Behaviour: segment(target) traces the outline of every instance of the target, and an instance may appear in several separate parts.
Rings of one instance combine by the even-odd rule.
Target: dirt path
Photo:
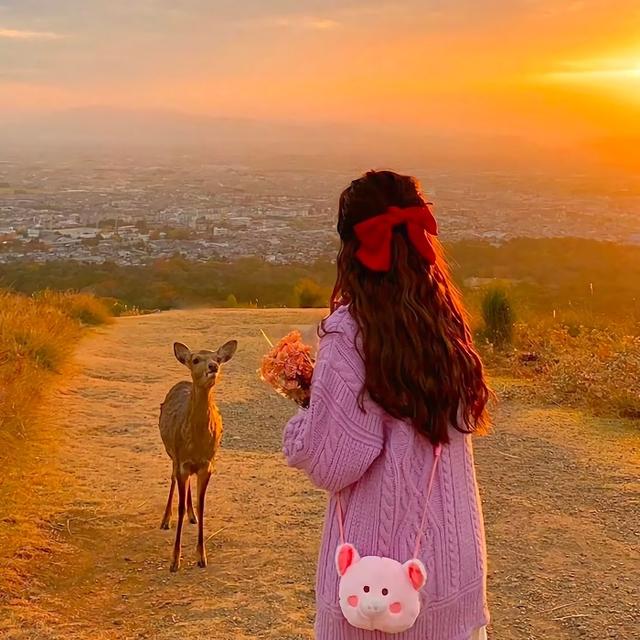
[[[318,313],[301,311],[194,311],[121,319],[116,325],[87,339],[79,352],[77,371],[51,404],[51,420],[61,439],[49,458],[58,471],[50,500],[56,503],[40,518],[55,542],[47,554],[35,553],[28,568],[32,575],[27,591],[0,614],[0,637],[15,639],[82,639],[177,638],[302,640],[312,638],[313,590],[311,584],[325,498],[296,473],[286,468],[279,453],[281,428],[292,408],[259,384],[255,373],[264,345],[256,330],[259,326],[275,337],[292,327],[306,325],[310,335]],[[627,640],[638,637],[640,589],[640,484],[638,480],[640,437],[627,425],[599,422],[568,410],[529,407],[508,399],[511,383],[496,381],[505,399],[497,413],[495,435],[477,442],[478,472],[483,495],[490,557],[489,587],[493,617],[492,638],[549,640],[612,638]],[[173,533],[159,530],[171,470],[157,432],[158,405],[169,387],[186,373],[172,357],[171,343],[178,338],[197,348],[215,347],[228,338],[238,338],[241,346],[220,383],[219,402],[225,423],[225,445],[209,493],[206,523],[209,569],[201,570],[195,564],[195,526],[185,529],[182,572],[173,576],[168,570]]]

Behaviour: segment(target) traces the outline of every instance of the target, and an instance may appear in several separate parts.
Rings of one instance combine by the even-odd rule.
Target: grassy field
[[[266,346],[258,328],[277,338],[294,327],[302,328],[306,340],[312,340],[320,311],[288,310],[204,310],[182,311],[118,319],[113,326],[99,329],[82,342],[74,367],[45,406],[46,421],[42,425],[56,447],[34,448],[30,455],[47,463],[25,481],[36,483],[39,501],[37,524],[46,543],[38,549],[26,534],[12,562],[20,564],[24,588],[0,603],[0,636],[12,640],[73,638],[90,640],[201,638],[216,640],[311,640],[313,612],[313,576],[325,500],[301,475],[285,467],[280,451],[280,429],[294,408],[259,382],[256,371]],[[595,418],[580,411],[539,402],[528,381],[493,377],[500,399],[492,435],[476,440],[476,458],[487,527],[492,640],[601,638],[634,639],[640,622],[637,571],[639,559],[636,514],[640,496],[638,476],[640,437],[628,422]],[[239,339],[239,352],[229,364],[217,392],[226,428],[223,448],[209,492],[205,535],[210,564],[205,572],[195,565],[195,527],[186,528],[183,569],[176,576],[167,572],[174,533],[159,530],[171,469],[157,431],[158,406],[169,387],[187,373],[173,358],[171,343],[180,339],[195,348],[214,348],[229,338]],[[16,532],[30,532],[22,513],[29,505],[17,504],[9,526]]]

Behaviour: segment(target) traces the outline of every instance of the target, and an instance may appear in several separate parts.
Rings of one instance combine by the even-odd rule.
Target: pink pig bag
[[[337,496],[338,516],[340,535],[340,544],[336,553],[336,567],[340,577],[339,588],[339,602],[343,615],[350,624],[357,628],[394,634],[408,630],[413,626],[420,612],[420,601],[419,592],[425,584],[427,578],[425,566],[418,558],[421,534],[425,527],[428,504],[441,451],[441,444],[434,447],[434,461],[429,480],[425,505],[418,534],[413,558],[402,564],[394,559],[376,556],[368,556],[361,558],[354,546],[344,541],[344,526],[340,495]]]

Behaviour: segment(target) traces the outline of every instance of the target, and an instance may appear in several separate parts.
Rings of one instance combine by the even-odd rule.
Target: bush
[[[233,294],[229,294],[226,299],[225,302],[225,306],[229,308],[234,308],[238,307],[238,302],[236,296]]]
[[[509,298],[505,290],[495,288],[487,291],[482,300],[482,315],[484,323],[485,337],[493,344],[499,347],[511,344],[513,337],[514,315]]]
[[[57,306],[41,300],[17,295],[0,294],[0,366],[1,370],[0,383],[7,387],[12,386],[18,382],[18,377],[15,373],[33,365],[37,368],[49,371],[58,371],[66,356],[67,347],[79,336],[80,326],[75,322]]]
[[[81,335],[83,324],[98,324],[111,319],[105,303],[86,294],[66,294],[46,292],[30,297],[0,291],[0,440],[9,423],[22,423],[25,417],[37,404],[37,399],[44,387],[44,377],[51,373],[59,371],[72,352],[74,345]]]
[[[515,349],[507,354],[486,354],[490,364],[503,369],[507,374],[535,380],[536,384],[526,388],[540,394],[542,400],[551,400],[561,405],[588,407],[598,414],[638,419],[640,415],[640,337],[628,335],[612,326],[601,328],[581,326],[564,326],[558,323],[541,322],[526,324],[516,324],[514,339]]]
[[[328,298],[324,289],[318,283],[311,279],[303,279],[297,283],[294,289],[294,306],[305,308],[322,308],[326,306]]]
[[[85,294],[74,294],[66,296],[68,299],[67,303],[68,306],[65,312],[73,318],[78,320],[84,325],[98,325],[107,324],[112,322],[112,313],[106,304],[101,300],[93,296]]]
[[[71,318],[77,320],[84,325],[99,325],[106,324],[112,321],[112,311],[107,302],[92,295],[80,293],[64,293],[47,290],[34,295],[35,299],[46,305],[59,309],[66,315]]]

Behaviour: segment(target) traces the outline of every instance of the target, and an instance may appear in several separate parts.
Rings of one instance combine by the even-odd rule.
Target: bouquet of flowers
[[[271,347],[270,351],[263,357],[261,367],[259,372],[261,379],[271,385],[277,393],[296,402],[303,407],[308,405],[314,365],[310,347],[304,344],[299,331],[293,331],[280,340],[275,346],[262,330],[263,335]]]

